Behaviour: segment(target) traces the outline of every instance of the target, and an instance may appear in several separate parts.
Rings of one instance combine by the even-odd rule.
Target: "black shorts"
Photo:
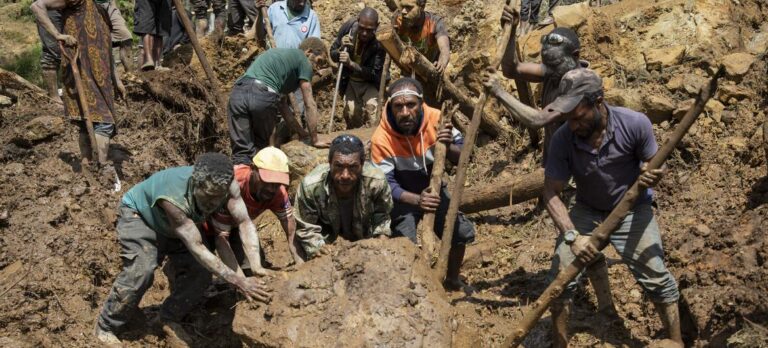
[[[170,32],[172,15],[170,0],[135,0],[134,27],[134,33],[139,36],[148,34],[160,36],[169,36]]]

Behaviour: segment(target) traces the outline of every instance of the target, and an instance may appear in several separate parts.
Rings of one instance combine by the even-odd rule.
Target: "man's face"
[[[210,181],[207,180],[202,182],[196,183],[193,192],[197,208],[205,215],[208,215],[214,212],[228,197],[228,189],[229,188],[215,185]]]
[[[420,125],[418,122],[418,118],[422,110],[421,102],[418,97],[411,95],[405,95],[394,98],[389,104],[397,125],[405,134],[415,134]]]
[[[403,23],[409,26],[414,25],[421,17],[423,9],[421,5],[418,0],[400,0],[401,14],[403,19]]]
[[[314,72],[315,71],[316,72],[323,68],[326,64],[325,54],[316,54],[310,50],[306,50],[305,53],[312,66]]]
[[[362,171],[363,164],[359,153],[349,154],[343,154],[336,152],[331,159],[331,176],[334,189],[337,194],[347,195],[353,193],[359,181]]]
[[[305,7],[306,3],[306,0],[287,0],[287,4],[290,9],[295,12],[303,11]]]
[[[571,131],[579,137],[583,139],[589,138],[596,130],[596,126],[595,118],[597,111],[597,106],[589,105],[587,102],[583,101],[578,104],[576,108],[569,113],[565,115],[568,120],[568,125]]]
[[[254,197],[259,202],[267,202],[272,200],[276,194],[280,189],[282,185],[278,183],[270,183],[262,181],[258,174],[258,170],[256,169],[251,173],[254,177],[256,185],[256,189],[253,193]]]
[[[564,43],[556,44],[552,44],[545,42],[542,46],[542,61],[546,66],[554,72],[554,77],[558,79],[564,75],[569,71],[578,68],[578,57],[569,51],[568,45]]]
[[[358,33],[357,35],[360,42],[366,43],[371,41],[375,36],[376,31],[378,26],[378,22],[370,18],[366,17],[359,17],[358,20]]]

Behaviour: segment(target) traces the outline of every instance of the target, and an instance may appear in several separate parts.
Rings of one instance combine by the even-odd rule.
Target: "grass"
[[[41,44],[37,44],[20,54],[12,60],[8,62],[4,62],[1,67],[6,70],[11,71],[26,79],[32,83],[42,87],[43,84],[40,65],[41,48]]]

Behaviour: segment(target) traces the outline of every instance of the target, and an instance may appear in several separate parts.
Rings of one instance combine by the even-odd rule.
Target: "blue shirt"
[[[282,48],[298,48],[301,42],[308,37],[315,37],[320,38],[321,32],[319,20],[315,11],[311,9],[311,5],[307,2],[302,13],[297,15],[289,20],[288,13],[289,10],[285,1],[278,1],[269,6],[268,11],[268,15],[272,28],[277,47]]]
[[[653,157],[658,149],[651,123],[646,115],[626,108],[606,105],[608,112],[608,120],[603,141],[598,150],[594,148],[572,132],[566,123],[555,132],[550,145],[550,153],[546,161],[545,176],[560,181],[566,181],[573,175],[577,188],[576,201],[597,210],[611,211],[621,199],[626,191],[639,178],[641,163]],[[652,190],[646,189],[638,199],[637,204],[652,202]]]
[[[158,172],[131,188],[123,197],[121,204],[139,213],[144,222],[154,231],[168,237],[174,236],[164,209],[158,205],[158,200],[166,200],[183,211],[185,215],[196,223],[202,223],[206,217],[198,212],[195,204],[191,186],[190,179],[193,170],[193,166],[185,166],[171,168]]]

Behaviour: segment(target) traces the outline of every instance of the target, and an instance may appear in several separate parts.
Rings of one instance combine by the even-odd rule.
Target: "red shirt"
[[[287,190],[285,186],[281,186],[271,200],[266,202],[259,202],[254,199],[250,190],[250,182],[252,171],[250,165],[239,164],[234,167],[234,176],[239,185],[241,196],[247,208],[250,219],[254,219],[268,209],[275,213],[280,220],[284,220],[292,214],[292,208]],[[217,225],[233,226],[235,222],[233,218],[225,208],[213,214],[212,218]],[[213,235],[213,231],[204,225],[206,235]]]

